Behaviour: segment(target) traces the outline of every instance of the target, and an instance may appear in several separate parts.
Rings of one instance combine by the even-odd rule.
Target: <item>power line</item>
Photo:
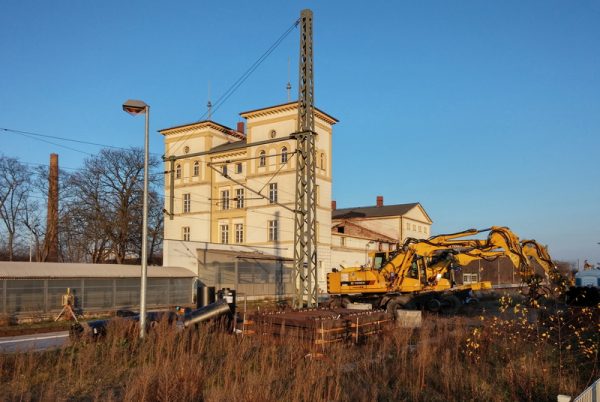
[[[47,138],[77,143],[102,147],[114,149],[126,150],[130,150],[130,148],[121,147],[93,142],[51,135],[32,132],[7,128],[0,127],[0,130],[7,132],[21,135],[26,136],[30,138],[30,136]],[[91,155],[87,152],[72,148],[66,148],[75,151],[85,153]],[[154,153],[150,153],[156,156],[161,156],[160,154]],[[63,146],[51,142],[50,143],[59,146]],[[31,139],[41,140],[36,138]]]
[[[59,170],[70,170],[76,172],[84,172],[88,170],[84,167],[78,168],[59,166]],[[162,169],[159,169],[154,172],[150,172],[150,177],[154,178],[161,179],[164,177],[164,172],[163,174]],[[27,165],[36,166],[47,167],[51,166],[49,164],[32,162],[20,161],[19,162],[19,163]]]
[[[74,148],[64,145],[59,144],[51,141],[45,140],[41,138],[37,138],[30,134],[23,132],[16,131],[3,128],[1,129],[5,131],[6,132],[11,132],[25,137],[34,140],[46,143],[60,147],[66,149],[76,152],[84,154],[90,156],[94,156],[91,153]]]

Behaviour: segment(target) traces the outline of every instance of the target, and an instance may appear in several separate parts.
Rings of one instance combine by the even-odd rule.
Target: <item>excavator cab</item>
[[[376,252],[372,254],[371,263],[371,268],[376,270],[380,270],[389,257],[388,252]]]

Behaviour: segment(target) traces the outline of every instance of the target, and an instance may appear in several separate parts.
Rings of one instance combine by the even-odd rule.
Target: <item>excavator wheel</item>
[[[404,309],[407,304],[410,303],[410,298],[408,297],[399,296],[399,297],[394,298],[389,301],[386,306],[386,310],[389,315],[394,319],[396,319],[396,312],[401,309]]]
[[[447,315],[451,315],[456,314],[459,310],[462,304],[460,300],[457,296],[453,295],[448,295],[441,298],[441,304],[440,313]]]
[[[346,308],[347,305],[351,304],[351,300],[347,297],[343,297],[335,296],[330,299],[330,300],[328,304],[328,308],[332,309],[341,308]]]
[[[337,296],[332,296],[334,297],[331,297],[327,305],[327,307],[331,309],[340,308],[342,305],[342,300],[341,298]]]

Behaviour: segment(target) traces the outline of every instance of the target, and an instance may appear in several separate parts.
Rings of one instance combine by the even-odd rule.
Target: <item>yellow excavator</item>
[[[363,267],[352,267],[335,270],[327,275],[327,288],[331,298],[331,304],[339,306],[354,302],[369,303],[375,308],[385,308],[393,315],[397,309],[424,309],[449,313],[457,312],[461,306],[475,300],[472,291],[491,289],[491,282],[480,282],[457,286],[453,274],[460,267],[477,260],[492,260],[507,255],[529,290],[528,296],[534,301],[547,291],[566,292],[570,285],[569,280],[559,272],[549,255],[546,248],[533,240],[520,240],[509,228],[495,226],[483,230],[471,229],[456,233],[434,236],[428,239],[408,238],[398,250],[385,253],[373,253],[370,266]],[[544,284],[543,278],[535,273],[532,260],[536,261],[544,271],[551,288],[547,288]],[[487,237],[483,239],[466,238],[487,232]]]

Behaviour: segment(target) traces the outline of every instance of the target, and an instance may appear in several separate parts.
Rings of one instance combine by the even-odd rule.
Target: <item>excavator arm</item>
[[[514,267],[521,275],[524,282],[530,287],[530,297],[537,298],[541,293],[540,279],[535,274],[531,259],[535,260],[543,269],[551,283],[556,286],[555,290],[561,293],[569,289],[569,281],[557,269],[546,249],[534,240],[525,240],[521,242],[518,237],[507,227],[494,226],[481,230],[471,229],[455,233],[436,236],[426,239],[407,239],[400,252],[391,256],[381,269],[390,280],[389,285],[390,290],[398,289],[409,271],[417,259],[430,258],[444,254],[446,258],[438,258],[436,263],[430,265],[426,270],[429,281],[444,274],[455,265],[464,266],[475,260],[494,260],[502,256],[508,257]],[[486,239],[462,239],[465,237],[479,234],[488,232]]]

